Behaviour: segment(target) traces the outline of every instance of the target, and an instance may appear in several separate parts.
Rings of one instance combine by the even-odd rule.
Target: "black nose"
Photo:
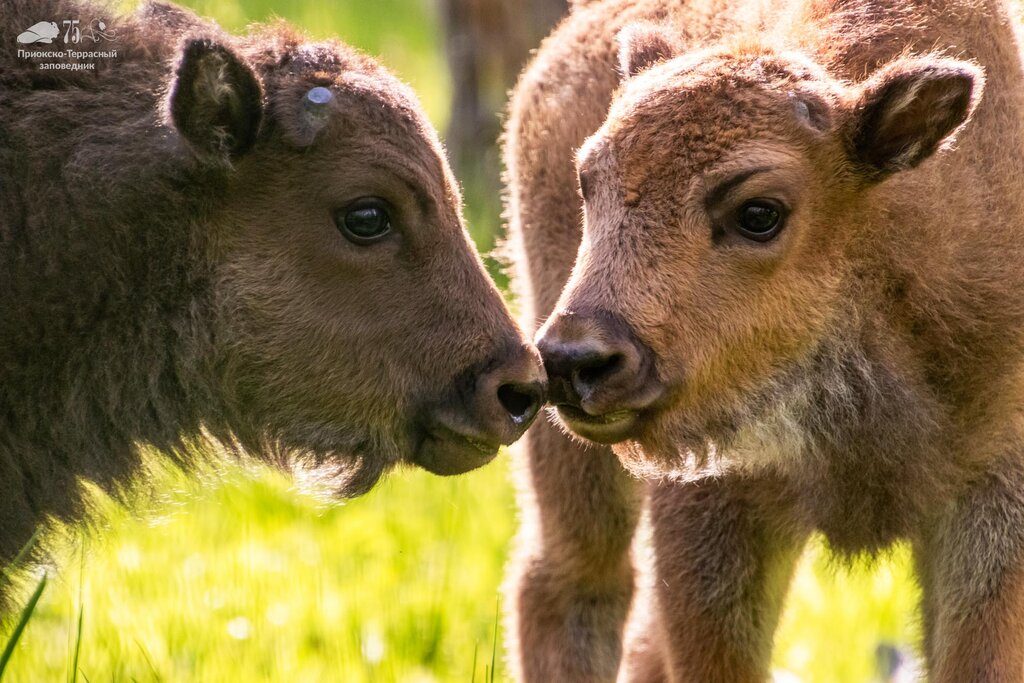
[[[562,342],[546,336],[540,340],[545,368],[549,377],[559,384],[565,398],[571,401],[573,397],[580,399],[591,395],[603,381],[613,378],[616,372],[624,368],[625,353],[621,350],[604,344],[596,340],[587,340]]]
[[[655,373],[653,354],[648,347],[639,341],[621,317],[605,313],[591,314],[562,314],[554,316],[545,326],[537,343],[543,359],[549,382],[549,397],[552,403],[573,405],[592,415],[600,415],[621,410],[639,410],[645,408],[660,396],[662,390]]]
[[[522,346],[493,363],[477,377],[475,384],[475,395],[469,398],[476,408],[470,412],[475,413],[480,427],[495,443],[508,444],[518,440],[536,417],[545,400],[546,378],[537,352],[531,347]]]
[[[543,402],[544,390],[543,384],[539,381],[528,383],[517,382],[503,384],[497,388],[497,397],[500,404],[507,412],[514,423],[527,425],[536,417]]]

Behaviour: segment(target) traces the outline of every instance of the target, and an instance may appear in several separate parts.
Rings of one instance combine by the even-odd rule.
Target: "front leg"
[[[623,647],[623,659],[617,683],[666,683],[667,671],[664,655],[662,629],[658,607],[657,580],[653,542],[653,528],[651,523],[649,506],[645,504],[643,514],[634,537],[632,552],[635,577],[634,595],[625,631]],[[648,489],[656,485],[648,484]]]
[[[915,562],[924,592],[925,653],[932,683],[995,682],[1024,681],[1024,465],[1017,457],[1008,457],[998,462],[965,492],[914,545]]]
[[[623,628],[633,593],[633,573],[629,551],[641,504],[642,489],[626,474],[608,447],[586,447],[569,440],[550,424],[539,422],[526,435],[523,461],[518,471],[521,526],[512,558],[506,592],[508,650],[513,679],[522,683],[612,683],[621,658]]]
[[[773,637],[790,578],[811,529],[793,510],[792,497],[784,481],[770,476],[754,477],[730,475],[686,483],[653,485],[649,496],[655,558],[658,634],[665,680],[674,683],[754,683],[768,680]],[[620,681],[651,680],[651,663],[633,658]]]

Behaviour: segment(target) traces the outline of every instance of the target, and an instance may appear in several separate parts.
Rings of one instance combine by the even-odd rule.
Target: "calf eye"
[[[346,238],[355,244],[363,246],[379,241],[390,233],[391,227],[390,217],[386,203],[382,200],[377,198],[365,198],[359,200],[336,214],[335,221],[339,229]]]
[[[775,200],[766,198],[758,198],[746,202],[739,209],[737,216],[737,229],[743,236],[755,241],[766,242],[772,239],[782,230],[784,223],[785,209],[781,203]]]

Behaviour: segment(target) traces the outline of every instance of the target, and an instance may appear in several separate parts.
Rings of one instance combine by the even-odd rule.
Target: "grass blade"
[[[496,607],[494,627],[491,658],[489,675],[487,683],[494,683],[496,675],[496,659],[498,636],[500,617],[500,595],[496,602]]]
[[[78,611],[78,614],[74,646],[68,676],[68,683],[77,683],[78,671],[78,665],[80,656],[83,628],[84,606],[83,588],[84,584],[85,548],[83,542],[79,555]]]
[[[14,630],[9,638],[2,654],[0,654],[0,678],[1,680],[7,665],[22,634],[30,619],[47,583],[48,575],[44,572],[37,586],[22,611]]]
[[[162,677],[156,669],[146,649],[137,638],[133,638],[133,639],[143,656],[153,676],[154,680],[159,681],[163,681]]]
[[[69,675],[69,683],[77,683],[78,667],[82,639],[84,606],[80,601],[78,613],[76,637]]]

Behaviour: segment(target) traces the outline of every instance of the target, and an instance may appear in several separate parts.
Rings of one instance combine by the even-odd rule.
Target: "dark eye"
[[[766,242],[774,238],[783,229],[785,214],[785,210],[782,204],[776,200],[764,198],[758,198],[746,202],[739,208],[737,216],[737,229],[743,236],[755,241]]]
[[[367,198],[359,200],[336,214],[335,220],[339,229],[349,241],[361,246],[371,244],[384,238],[391,231],[391,221],[386,203],[382,200],[375,198]]]

